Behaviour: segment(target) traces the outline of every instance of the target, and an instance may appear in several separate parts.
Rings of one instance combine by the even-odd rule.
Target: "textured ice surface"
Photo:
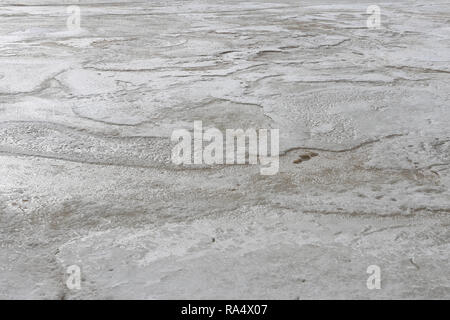
[[[0,298],[287,298],[450,298],[449,232],[450,190],[450,4],[443,1],[403,1],[381,2],[381,29],[366,28],[368,1],[230,1],[208,0],[164,1],[107,1],[5,0],[0,7]],[[280,128],[280,173],[262,177],[257,166],[236,165],[193,168],[172,166],[170,136],[173,129],[192,128],[193,120],[202,120],[205,127],[230,128]],[[65,268],[74,263],[82,267],[82,290],[73,292],[65,286]],[[366,268],[373,264],[382,267],[382,290],[368,290]],[[81,30],[67,30],[66,21],[70,3],[81,7]],[[301,163],[295,160],[309,149],[319,155]]]

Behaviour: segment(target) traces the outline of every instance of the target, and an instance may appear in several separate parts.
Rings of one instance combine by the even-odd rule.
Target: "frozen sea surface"
[[[450,298],[449,228],[450,188],[450,4],[446,1],[377,1],[381,11],[381,28],[369,30],[366,25],[368,1],[202,1],[101,1],[7,0],[0,3],[0,298],[78,299],[83,298],[421,298]],[[174,129],[191,128],[194,120],[202,120],[205,128],[280,128],[280,173],[262,177],[257,166],[229,165],[192,170],[170,164],[170,135]],[[72,291],[65,286],[66,267],[75,264],[82,268],[82,290]],[[382,272],[382,290],[367,290],[367,266],[379,265]],[[69,5],[78,5],[81,13],[80,30],[67,27]],[[319,155],[301,163],[295,160],[310,150]]]

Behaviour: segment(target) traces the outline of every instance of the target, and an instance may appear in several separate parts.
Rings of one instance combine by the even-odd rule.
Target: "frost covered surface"
[[[381,2],[381,29],[366,29],[368,1],[221,1],[217,0],[157,1],[84,1],[71,3],[51,0],[5,0],[0,7],[0,298],[88,299],[93,298],[400,298],[450,298],[450,229],[450,4],[437,0]],[[234,165],[192,169],[171,165],[169,135],[176,128],[191,128],[194,119],[219,128],[280,128],[280,173],[262,177],[257,166]],[[65,267],[76,264],[82,268],[82,290],[72,291],[65,287]],[[67,5],[76,3],[81,9],[81,31],[71,31],[66,28]],[[366,289],[366,267],[379,264],[382,274],[382,290]],[[302,153],[313,150],[319,155],[302,163],[293,163]]]

